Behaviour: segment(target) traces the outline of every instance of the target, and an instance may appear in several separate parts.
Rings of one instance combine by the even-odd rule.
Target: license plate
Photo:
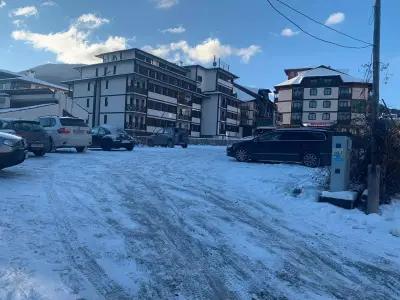
[[[42,144],[31,144],[31,147],[34,148],[42,148],[45,146]]]
[[[73,133],[78,134],[82,134],[86,131],[82,130],[73,130]]]

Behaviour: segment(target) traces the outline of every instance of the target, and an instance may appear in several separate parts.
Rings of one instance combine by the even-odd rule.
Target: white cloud
[[[17,30],[12,32],[12,37],[16,40],[26,42],[36,49],[47,51],[55,54],[58,62],[67,63],[81,63],[88,64],[101,62],[95,56],[101,53],[119,50],[127,48],[127,39],[119,36],[109,36],[104,42],[91,43],[89,38],[94,28],[96,28],[108,22],[103,19],[97,17],[93,18],[91,14],[87,14],[79,17],[66,31],[44,34],[31,32],[24,30]],[[98,20],[102,20],[99,24]]]
[[[288,37],[292,37],[300,33],[298,31],[294,31],[290,28],[284,28],[281,32],[281,36]]]
[[[179,0],[154,0],[152,1],[157,3],[156,4],[157,8],[163,9],[167,9],[172,7],[178,4],[179,2]]]
[[[94,29],[99,27],[110,22],[109,20],[105,18],[101,18],[91,13],[87,13],[89,14],[84,14],[79,17],[76,22],[77,26],[82,27],[86,27],[90,29]]]
[[[163,58],[176,62],[181,61],[187,63],[202,63],[204,64],[212,62],[215,56],[218,58],[224,58],[232,56],[235,56],[240,58],[243,63],[248,63],[252,57],[261,51],[260,47],[256,45],[252,45],[246,48],[236,48],[229,45],[224,45],[216,38],[209,38],[201,43],[193,46],[190,46],[187,41],[182,40],[178,42],[162,45],[158,45],[157,47],[147,46],[143,47],[143,49]]]
[[[16,9],[11,12],[11,16],[16,17],[27,17],[34,16],[38,15],[38,11],[36,7],[34,6],[24,6],[26,7],[21,7]]]
[[[15,26],[19,28],[25,26],[25,24],[23,20],[19,19],[16,19],[11,22],[15,25]]]
[[[6,2],[4,0],[0,0],[0,8],[2,8],[6,6]]]
[[[160,31],[164,33],[178,34],[183,33],[187,30],[181,25],[180,26],[168,28],[163,30]]]
[[[341,23],[345,20],[345,14],[341,12],[337,12],[330,15],[325,22],[325,25],[333,25]]]
[[[48,0],[43,2],[42,1],[41,6],[56,6],[57,4],[56,2],[51,0]]]

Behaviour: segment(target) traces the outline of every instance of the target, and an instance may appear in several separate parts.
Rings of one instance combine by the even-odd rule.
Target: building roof
[[[326,66],[321,65],[321,66],[303,71],[302,71],[295,77],[291,79],[285,81],[275,86],[276,87],[280,87],[294,85],[301,84],[303,79],[307,77],[317,77],[340,76],[343,82],[346,83],[364,83],[364,80],[357,78],[340,71],[331,68]]]
[[[47,82],[36,78],[32,76],[29,76],[10,71],[0,69],[0,81],[11,80],[19,80],[36,84],[65,91],[69,91],[66,87]]]
[[[195,64],[191,65],[187,65],[183,67],[188,68],[192,68],[197,67],[201,68],[205,70],[214,70],[223,72],[232,77],[235,79],[237,79],[240,77],[233,73],[223,68],[219,67],[212,67],[208,68],[198,64]]]

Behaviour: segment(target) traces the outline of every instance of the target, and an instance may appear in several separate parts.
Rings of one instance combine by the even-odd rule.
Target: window
[[[332,89],[330,88],[324,88],[324,95],[331,95],[332,93]]]
[[[54,127],[56,124],[56,122],[54,118],[40,118],[39,121],[41,126],[44,127]]]
[[[323,113],[322,118],[322,120],[330,120],[330,113]]]
[[[302,117],[302,114],[300,113],[293,113],[292,116],[292,120],[299,121],[301,121]]]
[[[338,120],[344,121],[346,120],[350,120],[351,118],[351,113],[346,113],[348,112],[342,113],[344,112],[339,112],[338,115]]]
[[[105,107],[109,106],[108,105],[108,97],[105,97]]]
[[[105,88],[108,89],[109,87],[109,82],[110,81],[106,80],[106,84]]]
[[[108,117],[109,116],[105,115],[102,117],[104,118],[103,123],[106,124],[107,124],[107,121]]]
[[[90,106],[90,100],[91,99],[87,98],[86,103],[86,107],[89,108]]]
[[[332,84],[332,79],[330,78],[326,78],[323,80],[324,84],[324,85],[328,85],[328,86]]]
[[[115,75],[117,72],[117,67],[115,64],[113,67],[113,74]]]
[[[331,106],[331,101],[323,101],[323,108],[330,108]]]
[[[311,79],[310,82],[310,84],[315,86],[316,85],[318,84],[318,79]]]
[[[312,96],[316,96],[317,94],[317,89],[315,88],[311,88],[310,91],[310,95]]]
[[[88,82],[87,89],[89,92],[91,89],[91,84],[92,83]]]
[[[292,105],[294,109],[301,109],[302,107],[302,102],[296,101],[292,103]]]
[[[106,67],[104,67],[104,76],[106,76],[108,72],[108,68]]]
[[[317,101],[313,100],[309,102],[309,108],[317,108]]]
[[[309,113],[308,116],[308,120],[316,120],[316,113]]]
[[[339,107],[343,108],[350,107],[350,103],[351,102],[347,101],[341,100],[343,101],[339,101]]]
[[[204,81],[203,80],[202,76],[198,75],[197,77],[197,81],[200,82]]]

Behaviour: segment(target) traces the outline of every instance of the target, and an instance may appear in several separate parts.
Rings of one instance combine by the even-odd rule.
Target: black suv
[[[92,138],[92,147],[101,147],[103,150],[108,151],[115,149],[124,148],[129,151],[133,150],[136,142],[134,138],[131,136],[123,129],[107,125],[96,127],[91,130]]]
[[[235,158],[239,161],[257,161],[280,162],[288,162],[301,163],[309,167],[316,167],[324,165],[330,165],[331,161],[332,136],[333,132],[321,129],[303,128],[297,128],[295,129],[277,129],[253,139],[237,142],[227,148],[227,155]]]

